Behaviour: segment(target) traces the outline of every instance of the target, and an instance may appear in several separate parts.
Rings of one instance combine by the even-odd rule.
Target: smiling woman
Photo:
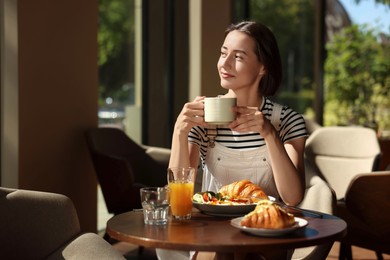
[[[282,74],[281,61],[277,42],[271,30],[265,25],[259,22],[251,21],[244,21],[227,27],[217,66],[221,86],[226,92],[223,97],[237,98],[237,104],[234,108],[237,117],[231,122],[226,124],[211,125],[204,121],[205,96],[198,96],[193,101],[185,103],[176,121],[173,134],[170,162],[170,167],[192,167],[197,168],[200,160],[203,174],[202,183],[202,191],[218,193],[231,200],[252,197],[267,199],[267,194],[283,201],[287,204],[296,205],[302,200],[304,189],[303,151],[307,134],[303,117],[288,107],[280,105],[270,100],[269,96],[274,95],[280,86]],[[163,253],[170,253],[163,250],[157,250],[158,254]],[[190,256],[183,251],[184,258]]]

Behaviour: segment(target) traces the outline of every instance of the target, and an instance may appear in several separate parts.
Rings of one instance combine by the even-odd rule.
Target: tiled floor
[[[114,245],[113,246],[126,257],[126,259],[154,260],[157,259],[152,249],[146,249],[140,256],[138,253],[138,246],[121,242]],[[98,229],[100,233],[104,233],[105,228],[107,220],[113,216],[108,213],[104,202],[103,196],[100,189],[98,189]],[[376,260],[375,252],[356,247],[353,247],[352,252],[354,260]],[[338,254],[339,244],[336,242],[332,248],[326,260],[338,260]],[[383,256],[385,260],[390,260],[390,255],[384,255]]]

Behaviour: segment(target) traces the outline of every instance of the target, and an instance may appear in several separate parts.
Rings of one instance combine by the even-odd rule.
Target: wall
[[[220,55],[221,49],[224,39],[224,32],[228,25],[232,24],[231,8],[232,4],[231,1],[221,0],[214,0],[212,1],[202,0],[202,19],[201,30],[202,34],[201,47],[202,52],[201,59],[201,94],[205,96],[214,96],[227,93],[227,90],[221,87],[219,75],[217,69],[217,63]],[[215,18],[217,14],[218,19]]]
[[[231,15],[232,9],[232,5],[231,1],[222,0],[206,1],[190,0],[190,61],[190,83],[189,81],[190,90],[189,99],[192,100],[197,96],[214,96],[227,93],[220,85],[220,81],[217,69],[217,64],[224,39],[224,32],[227,26],[232,23],[232,19]],[[215,19],[216,14],[218,14],[218,19]]]
[[[15,166],[7,168],[11,161],[2,161],[2,180],[5,175],[15,177],[16,183],[2,182],[3,187],[9,185],[20,188],[56,192],[69,196],[76,205],[83,231],[96,231],[96,181],[93,168],[84,139],[84,130],[97,125],[97,100],[98,92],[97,57],[98,1],[86,0],[61,0],[57,1],[45,0],[2,0],[16,5],[18,33],[15,53],[10,54],[18,63],[16,78],[8,88],[16,97],[12,100],[2,95],[9,105],[6,112],[8,132],[13,135],[12,145],[8,145],[7,137],[2,142],[3,148],[2,155],[14,155]],[[151,125],[147,130],[149,137],[149,144],[169,147],[171,126],[166,124],[166,120],[170,115],[173,124],[184,103],[190,99],[188,74],[192,74],[188,65],[189,54],[193,49],[187,50],[189,25],[187,19],[188,1],[175,0],[176,24],[174,42],[175,52],[173,61],[176,70],[172,80],[174,84],[174,97],[163,96],[155,93],[166,93],[166,76],[165,63],[169,57],[164,57],[162,63],[156,63],[157,58],[166,55],[167,43],[163,32],[155,28],[164,28],[166,21],[163,17],[166,6],[156,3],[150,7],[149,14],[151,33],[149,40],[149,52],[148,71],[151,76],[148,80],[149,96],[148,119]],[[223,38],[223,31],[230,22],[230,3],[223,0],[208,1],[202,0],[198,13],[192,14],[198,17],[201,38],[197,42],[201,51],[200,62],[190,69],[198,71],[200,87],[195,95],[215,95],[223,91],[220,87],[216,64]],[[167,100],[174,100],[173,116],[164,110]],[[217,12],[219,19],[214,19]],[[163,126],[165,130],[159,131]]]
[[[18,112],[18,118],[13,118],[19,122],[18,170],[18,188],[55,192],[64,194],[70,197],[76,206],[83,231],[96,231],[97,185],[92,164],[88,152],[84,138],[84,133],[86,129],[97,125],[97,96],[98,92],[97,61],[97,47],[98,1],[90,0],[63,0],[59,1],[43,0],[32,1],[28,0],[19,0],[17,9],[18,13]]]

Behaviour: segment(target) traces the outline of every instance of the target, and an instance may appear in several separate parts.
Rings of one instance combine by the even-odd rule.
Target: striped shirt
[[[259,133],[253,132],[241,133],[243,132],[236,132],[225,126],[216,126],[217,134],[215,141],[224,146],[233,149],[245,150],[258,148],[266,145],[264,138]],[[279,130],[279,136],[283,143],[285,143],[291,140],[302,137],[307,137],[307,133],[304,119],[302,115],[296,112],[287,106],[283,106],[280,115],[280,126],[273,126]],[[188,136],[189,142],[200,146],[201,159],[203,163],[206,157],[209,138],[207,135],[207,128],[196,126],[191,129]],[[265,102],[260,110],[269,121],[274,110],[275,103],[265,97]]]

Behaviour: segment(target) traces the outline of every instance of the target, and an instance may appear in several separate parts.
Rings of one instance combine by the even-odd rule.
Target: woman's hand
[[[238,106],[234,109],[237,114],[236,118],[233,122],[228,125],[233,130],[239,132],[256,132],[265,138],[267,137],[270,132],[274,130],[274,128],[268,119],[264,115],[261,111],[259,111],[257,107],[246,107]]]
[[[183,107],[181,112],[178,117],[175,124],[175,129],[180,132],[188,134],[192,127],[197,126],[203,126],[207,125],[204,121],[204,103],[203,101],[205,97],[203,96],[198,96],[191,102],[185,103]]]
[[[275,129],[271,123],[257,107],[236,107],[237,117],[229,126],[232,130],[239,132],[258,132],[265,140],[269,154],[276,186],[281,198],[286,204],[293,205],[297,205],[302,199],[304,192],[305,183],[304,180],[304,172],[303,155],[305,144],[305,138],[303,137],[292,140],[283,144]]]
[[[190,166],[197,167],[199,162],[200,154],[199,150],[199,146],[193,144],[189,144],[188,139],[188,134],[193,126],[203,126],[207,125],[204,121],[204,102],[203,104],[204,96],[198,96],[191,102],[186,103],[183,107],[176,121],[172,138],[171,154],[170,159],[169,166],[172,167],[179,166],[186,167]]]

